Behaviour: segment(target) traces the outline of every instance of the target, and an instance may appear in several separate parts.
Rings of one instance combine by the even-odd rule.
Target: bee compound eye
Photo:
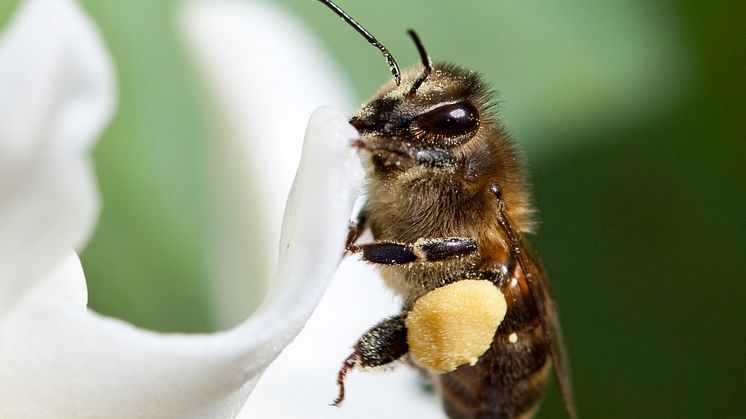
[[[413,127],[415,131],[425,133],[425,140],[436,141],[445,139],[447,142],[461,139],[465,136],[475,131],[479,125],[479,118],[478,111],[475,106],[468,102],[459,102],[451,104],[443,105],[431,110],[417,116],[413,122]]]

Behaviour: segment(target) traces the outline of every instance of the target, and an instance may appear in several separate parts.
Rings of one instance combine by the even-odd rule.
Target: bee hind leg
[[[337,398],[332,402],[332,406],[339,406],[344,399],[345,393],[344,381],[348,373],[356,367],[361,367],[365,369],[370,369],[388,365],[398,360],[408,352],[407,333],[405,323],[405,313],[385,319],[364,333],[353,347],[353,353],[346,358],[338,374],[337,381],[339,392]]]

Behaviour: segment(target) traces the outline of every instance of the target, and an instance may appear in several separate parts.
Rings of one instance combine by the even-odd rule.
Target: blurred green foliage
[[[98,23],[115,62],[119,84],[119,108],[114,121],[93,152],[104,206],[96,232],[82,257],[89,283],[90,305],[102,312],[127,319],[137,324],[163,330],[202,331],[214,327],[210,319],[206,265],[201,246],[206,242],[201,148],[204,144],[197,84],[194,80],[181,41],[175,34],[177,1],[134,0],[125,2],[83,1],[84,5]]]
[[[418,29],[431,55],[478,69],[501,90],[506,123],[526,149],[542,224],[535,242],[547,265],[559,304],[571,356],[579,411],[585,418],[737,418],[746,413],[744,343],[746,312],[740,299],[746,290],[744,261],[746,145],[746,52],[743,28],[745,5],[733,2],[668,1],[659,3],[575,0],[563,4],[479,1],[467,3],[389,0],[377,2],[345,2],[344,7],[390,48],[402,65],[417,61],[416,52],[403,31],[410,26]],[[100,26],[117,66],[120,88],[119,113],[94,153],[104,206],[96,234],[82,257],[89,283],[92,308],[158,330],[202,331],[212,329],[205,260],[200,256],[206,233],[201,155],[203,122],[199,92],[175,29],[179,1],[100,2],[82,1]],[[315,1],[282,0],[325,42],[347,71],[362,101],[388,78],[382,57]],[[561,405],[554,391],[539,417],[560,417]],[[0,2],[0,22],[6,22],[16,2]]]

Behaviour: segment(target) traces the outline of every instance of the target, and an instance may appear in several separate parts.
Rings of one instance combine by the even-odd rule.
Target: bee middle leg
[[[344,400],[345,392],[344,381],[347,374],[356,367],[373,368],[384,366],[392,363],[398,360],[408,353],[407,332],[405,324],[406,314],[402,313],[396,316],[390,317],[382,321],[364,333],[353,347],[353,351],[344,362],[338,374],[337,383],[339,387],[338,397],[332,402],[332,406],[337,406]]]
[[[477,245],[474,238],[452,237],[444,238],[420,239],[413,243],[402,243],[390,241],[380,241],[358,245],[352,245],[348,247],[348,251],[361,254],[362,259],[371,263],[392,265],[403,264],[419,261],[436,261],[468,255],[477,252]]]

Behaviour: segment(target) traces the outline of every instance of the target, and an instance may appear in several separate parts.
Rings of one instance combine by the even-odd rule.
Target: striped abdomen
[[[506,297],[508,304],[508,312],[503,322],[498,329],[491,347],[474,366],[465,365],[450,373],[439,376],[439,386],[445,411],[451,419],[489,419],[529,418],[533,416],[544,393],[551,366],[549,347],[544,335],[539,316],[524,277],[520,275],[509,280],[500,287]]]

